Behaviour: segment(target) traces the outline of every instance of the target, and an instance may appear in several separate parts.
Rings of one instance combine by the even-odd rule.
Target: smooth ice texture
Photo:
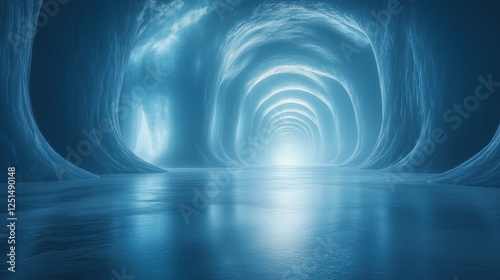
[[[236,169],[176,169],[166,174],[112,176],[78,182],[45,184],[27,183],[19,185],[18,242],[16,279],[111,279],[123,274],[140,279],[318,279],[498,279],[500,275],[498,261],[500,257],[500,191],[494,188],[477,188],[427,184],[425,175],[408,177],[405,183],[389,185],[386,177],[375,172],[344,169],[316,168]],[[193,207],[194,188],[202,192],[207,185],[219,185],[221,189],[208,188],[210,198],[199,212],[189,217],[190,224],[186,224],[179,210],[181,203]]]

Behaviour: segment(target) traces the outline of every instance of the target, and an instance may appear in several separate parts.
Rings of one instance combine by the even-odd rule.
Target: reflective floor
[[[260,169],[174,169],[165,174],[113,176],[78,182],[17,184],[17,261],[15,274],[4,272],[8,266],[3,265],[0,279],[114,279],[118,280],[187,279],[457,279],[500,279],[500,189],[432,185],[425,183],[425,176],[402,176],[366,171],[356,171],[320,167],[316,168]],[[7,244],[2,241],[0,262],[5,265]],[[7,205],[0,203],[3,222]],[[7,233],[3,225],[1,234]]]

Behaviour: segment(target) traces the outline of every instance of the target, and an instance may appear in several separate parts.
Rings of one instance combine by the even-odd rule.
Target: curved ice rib
[[[446,172],[436,176],[431,182],[462,185],[485,186],[500,187],[500,126],[499,126],[492,140],[484,149],[462,164]]]

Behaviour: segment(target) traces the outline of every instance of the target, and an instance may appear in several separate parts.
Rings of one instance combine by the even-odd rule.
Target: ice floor
[[[174,169],[166,174],[111,176],[89,181],[54,183],[20,183],[17,187],[17,261],[15,274],[2,271],[0,279],[103,279],[107,280],[200,279],[364,279],[437,279],[441,280],[500,279],[500,189],[425,184],[425,176],[394,177],[376,172],[323,168],[253,169],[222,169]],[[178,208],[181,204],[185,211],[193,211],[188,224]],[[7,245],[1,242],[1,263],[5,264]],[[2,193],[1,214],[6,218],[4,198]],[[201,197],[199,191],[210,195]],[[0,234],[6,234],[4,225]]]

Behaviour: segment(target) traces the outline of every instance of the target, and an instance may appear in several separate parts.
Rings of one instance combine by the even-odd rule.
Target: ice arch
[[[411,168],[413,172],[445,173],[436,177],[436,181],[476,185],[498,185],[497,129],[500,115],[497,110],[499,99],[494,81],[500,76],[496,67],[498,43],[494,39],[498,26],[477,33],[494,15],[484,6],[477,6],[483,16],[472,22],[464,22],[462,15],[467,13],[467,7],[458,3],[456,16],[450,14],[449,23],[441,24],[431,11],[445,9],[444,4],[431,1],[399,1],[399,6],[389,5],[395,1],[341,1],[295,2],[271,1],[243,2],[221,22],[212,2],[176,1],[123,1],[118,5],[111,1],[75,1],[68,4],[34,37],[12,18],[19,17],[27,18],[33,27],[42,2],[10,1],[2,2],[2,57],[6,63],[3,67],[2,106],[16,121],[1,127],[2,154],[10,161],[25,166],[26,179],[54,179],[58,177],[50,163],[56,163],[68,178],[88,177],[93,174],[161,171],[155,164],[166,166],[208,166],[232,163],[247,164],[269,164],[282,147],[300,148],[307,155],[305,163],[360,167],[397,171]],[[464,104],[479,86],[491,93],[489,99],[462,119],[457,130],[443,114],[458,104]],[[68,156],[67,146],[77,151],[90,132],[101,127],[104,119],[109,132],[99,143],[81,163]],[[131,110],[124,108],[126,98],[138,84],[143,86],[146,73],[161,80],[146,98],[140,97]],[[153,153],[160,162],[147,158],[148,163],[139,158],[134,147],[145,146],[135,137],[140,130],[162,148],[144,153]],[[422,154],[437,128],[446,139],[421,160]],[[27,39],[16,45],[20,52],[13,51],[10,34],[27,34]],[[469,38],[470,50],[455,47],[464,38]],[[254,148],[245,152],[239,148],[248,144]],[[150,62],[163,62],[151,71]],[[150,77],[145,86],[156,85]],[[352,53],[346,60],[346,45]]]

